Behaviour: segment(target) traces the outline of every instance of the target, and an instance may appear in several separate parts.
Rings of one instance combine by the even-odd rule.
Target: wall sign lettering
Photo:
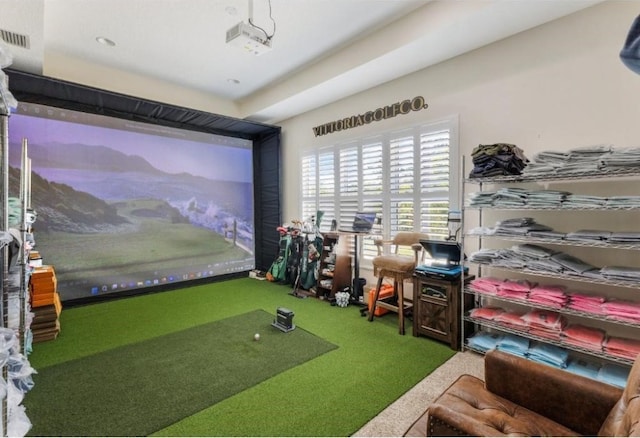
[[[355,128],[367,124],[391,118],[403,114],[407,114],[413,111],[417,111],[427,109],[428,105],[422,96],[416,96],[416,97],[399,102],[364,113],[340,119],[314,127],[313,132],[316,137],[344,130]]]

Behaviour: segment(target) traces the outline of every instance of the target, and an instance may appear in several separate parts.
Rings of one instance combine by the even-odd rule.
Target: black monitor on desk
[[[459,243],[455,241],[423,239],[420,242],[424,249],[432,260],[428,264],[432,266],[439,266],[443,267],[459,265],[461,260],[461,248]]]

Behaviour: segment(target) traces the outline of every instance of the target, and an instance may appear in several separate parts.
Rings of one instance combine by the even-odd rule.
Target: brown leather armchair
[[[506,435],[527,436],[640,436],[640,360],[636,359],[624,390],[610,385],[493,349],[485,355],[485,381],[469,375],[463,375],[432,403],[425,412],[406,432],[404,436],[502,436]]]

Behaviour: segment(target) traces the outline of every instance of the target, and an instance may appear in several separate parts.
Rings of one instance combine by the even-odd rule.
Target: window
[[[458,169],[457,118],[451,118],[444,121],[418,126],[334,145],[305,153],[302,157],[302,211],[305,218],[315,215],[318,210],[325,212],[319,227],[321,231],[329,231],[333,219],[339,228],[350,226],[356,211],[376,211],[381,222],[374,227],[374,233],[388,239],[400,231],[418,231],[427,233],[435,238],[444,238],[448,237],[447,218],[449,210],[456,209],[458,189],[453,182]],[[372,238],[366,238],[363,244],[361,260],[365,263],[376,255],[376,249]]]

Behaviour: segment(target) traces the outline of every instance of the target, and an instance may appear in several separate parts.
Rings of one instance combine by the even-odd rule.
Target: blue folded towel
[[[624,388],[626,385],[630,369],[629,367],[625,367],[617,364],[607,363],[600,368],[597,379],[606,383],[619,387]]]
[[[489,350],[495,349],[498,342],[502,339],[503,335],[496,333],[490,333],[482,331],[478,332],[467,340],[468,346],[479,350],[485,352]]]
[[[528,353],[529,359],[548,364],[560,368],[565,368],[567,365],[568,355],[568,351],[563,348],[548,344],[538,342],[531,346]]]
[[[526,357],[529,349],[530,344],[530,340],[521,336],[516,335],[512,334],[505,334],[501,340],[498,343],[496,347],[497,349],[516,355],[523,357]]]
[[[598,381],[598,374],[600,370],[601,365],[595,362],[582,359],[570,358],[567,363],[566,370],[575,374],[590,378]]]

